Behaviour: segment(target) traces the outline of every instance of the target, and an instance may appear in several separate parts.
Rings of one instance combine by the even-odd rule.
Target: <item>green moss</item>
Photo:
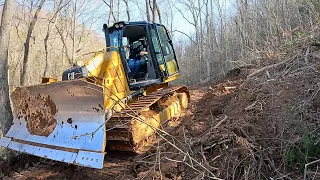
[[[307,134],[309,135],[304,135],[302,139],[295,143],[287,146],[285,149],[285,156],[284,154],[285,159],[285,163],[286,167],[293,168],[297,167],[302,171],[304,170],[304,166],[305,164],[320,158],[320,145],[319,140],[320,142],[320,137],[315,136],[311,134]]]

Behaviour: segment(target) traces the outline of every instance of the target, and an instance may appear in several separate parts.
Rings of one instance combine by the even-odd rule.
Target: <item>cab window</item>
[[[158,34],[162,47],[161,47],[164,54],[164,57],[167,63],[168,62],[174,60],[174,53],[173,48],[170,42],[170,40],[164,27],[160,25],[157,25],[157,28]]]
[[[160,65],[164,64],[163,55],[162,57],[161,47],[158,40],[155,29],[152,29],[150,30],[151,40],[154,47],[156,58],[159,64]]]

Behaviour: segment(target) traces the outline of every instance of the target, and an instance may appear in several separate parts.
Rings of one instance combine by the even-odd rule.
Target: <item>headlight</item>
[[[62,79],[63,81],[68,80],[80,79],[81,78],[88,77],[88,71],[86,67],[84,66],[80,67],[77,67],[68,69],[63,72]]]
[[[88,77],[88,71],[86,67],[87,66],[83,66],[81,67],[82,73],[83,78],[84,77]]]

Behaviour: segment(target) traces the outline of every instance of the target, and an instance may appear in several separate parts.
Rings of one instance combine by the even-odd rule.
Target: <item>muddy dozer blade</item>
[[[0,140],[0,145],[10,149],[54,160],[95,168],[103,168],[103,163],[106,139],[104,122],[105,118],[103,88],[99,86],[80,80],[66,81],[50,84],[19,88],[15,89],[11,96],[13,105],[14,117],[13,123],[7,134]]]

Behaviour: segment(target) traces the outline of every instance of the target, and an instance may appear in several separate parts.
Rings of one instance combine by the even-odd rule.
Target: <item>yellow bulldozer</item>
[[[150,149],[160,133],[165,133],[166,129],[171,126],[172,122],[188,105],[190,97],[187,87],[169,85],[169,82],[176,80],[179,76],[179,69],[171,38],[166,28],[160,24],[145,22],[118,22],[110,26],[104,25],[103,29],[106,37],[106,48],[95,53],[93,58],[64,71],[62,75],[62,80],[58,81],[54,78],[42,78],[42,84],[32,86],[15,88],[11,95],[14,119],[13,123],[8,132],[0,141],[0,145],[16,151],[54,160],[94,168],[103,168],[104,155],[112,150],[123,151],[132,151],[138,153],[144,153]]]

